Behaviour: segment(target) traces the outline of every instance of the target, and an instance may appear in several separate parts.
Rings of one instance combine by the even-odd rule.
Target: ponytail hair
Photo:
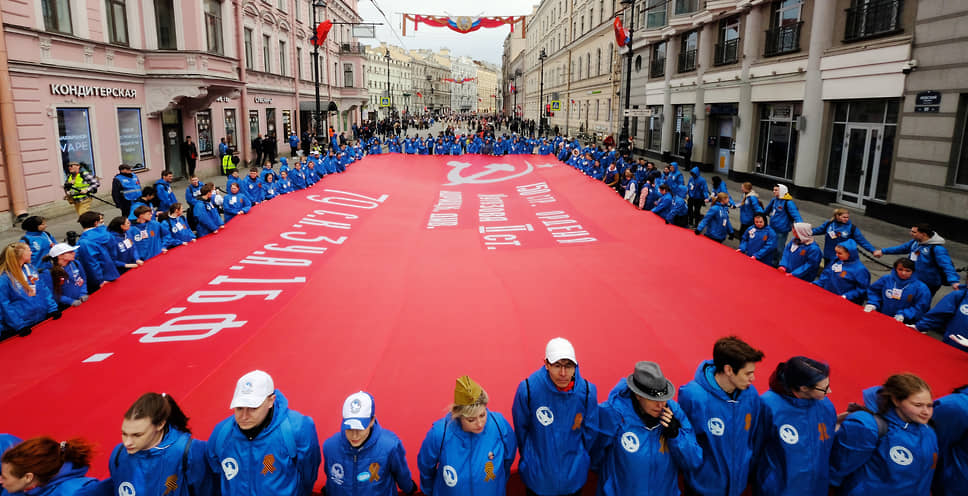
[[[801,387],[812,387],[830,375],[830,369],[827,364],[802,356],[795,356],[784,362],[779,363],[770,377],[769,386],[772,391],[790,396]]]
[[[191,433],[188,423],[189,419],[170,395],[151,392],[144,394],[134,402],[124,415],[124,419],[133,420],[148,418],[152,425],[158,426],[164,423],[186,433]]]
[[[916,375],[909,373],[903,373],[890,376],[877,393],[877,414],[884,414],[895,407],[894,401],[901,402],[909,397],[922,391],[931,391],[930,386],[922,379]]]
[[[55,477],[65,463],[70,462],[76,467],[89,467],[93,452],[93,445],[84,439],[76,438],[62,442],[58,442],[49,437],[37,437],[22,442],[7,450],[2,457],[2,463],[9,465],[11,474],[19,478],[31,472],[40,486],[45,485]]]

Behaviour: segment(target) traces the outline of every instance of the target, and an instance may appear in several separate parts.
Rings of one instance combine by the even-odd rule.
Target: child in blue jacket
[[[250,201],[253,205],[259,203],[264,200],[264,195],[262,187],[262,182],[259,178],[259,172],[257,168],[251,167],[248,176],[242,178],[241,183],[241,191]]]
[[[161,224],[163,235],[163,245],[168,249],[194,242],[196,239],[195,235],[191,230],[183,214],[183,206],[179,203],[175,203],[169,207],[167,215],[158,222]]]
[[[289,193],[293,191],[293,186],[288,174],[289,171],[280,171],[280,178],[278,182],[278,192],[280,195]]]
[[[779,267],[780,271],[808,282],[813,282],[816,278],[819,271],[823,253],[814,241],[810,223],[794,223],[793,230],[794,236],[785,247],[778,247],[783,250]]]
[[[252,203],[247,195],[243,194],[239,189],[238,184],[232,184],[229,194],[224,197],[222,206],[223,208],[224,223],[228,222],[237,215],[243,215],[249,212],[252,206]]]
[[[36,437],[17,444],[3,453],[2,461],[4,474],[3,486],[0,493],[35,496],[70,496],[95,494],[91,491],[96,487],[97,480],[86,476],[95,447],[84,439],[75,439],[59,442],[49,437]]]
[[[717,193],[717,202],[713,204],[704,217],[699,223],[694,232],[698,235],[708,228],[706,232],[707,237],[721,243],[728,237],[731,238],[734,236],[734,231],[729,218],[729,210],[728,206],[729,198],[728,194],[724,193]]]
[[[834,209],[832,218],[820,226],[813,229],[813,235],[825,234],[825,240],[823,253],[825,266],[835,261],[835,247],[842,242],[848,239],[853,239],[861,247],[873,254],[877,249],[868,241],[857,227],[850,222],[849,217],[849,210],[842,208]]]
[[[75,259],[75,248],[65,243],[60,243],[52,247],[47,258],[51,268],[41,273],[47,286],[51,288],[53,297],[57,303],[59,310],[79,306],[88,299],[87,289],[83,267]]]
[[[767,217],[762,212],[754,215],[754,224],[751,226],[742,234],[738,251],[752,258],[772,267],[776,249],[776,234],[767,224]]]
[[[894,318],[898,321],[909,324],[914,324],[930,309],[931,297],[930,290],[920,281],[913,277],[916,266],[914,262],[906,258],[901,258],[895,261],[892,272],[878,279],[868,290],[868,296],[867,303],[864,308],[865,312],[877,311]]]
[[[814,284],[843,298],[858,304],[862,304],[867,296],[867,291],[870,284],[870,273],[858,258],[857,244],[852,240],[847,240],[836,246],[837,260],[825,268],[820,277]]]
[[[110,223],[107,229],[113,238],[110,252],[118,272],[122,274],[128,270],[136,268],[144,263],[137,251],[133,241],[127,238],[127,233],[130,229],[131,223],[126,217],[115,217]]]
[[[40,274],[30,265],[31,253],[30,249],[25,243],[12,243],[5,248],[0,259],[0,307],[3,307],[3,335],[15,335],[26,336],[30,334],[33,326],[43,321],[49,316],[59,318],[60,314],[49,285],[40,278]]]
[[[968,351],[968,311],[968,289],[962,289],[952,292],[941,299],[916,325],[916,329],[922,332],[930,330],[937,330],[944,334],[943,341],[948,344],[963,351]]]
[[[163,235],[161,225],[156,221],[152,219],[152,210],[148,207],[143,205],[136,208],[132,213],[136,218],[136,222],[132,223],[131,227],[127,232],[127,237],[133,241],[142,260],[146,261],[160,254],[167,252],[167,248],[163,245]]]
[[[77,258],[84,268],[88,281],[88,290],[89,294],[93,293],[105,283],[116,280],[120,275],[111,253],[113,242],[113,237],[103,225],[103,215],[92,210],[79,215],[78,222],[84,230],[79,239],[79,247],[77,251]]]
[[[46,231],[46,218],[39,216],[30,216],[22,222],[21,226],[25,233],[21,238],[20,241],[29,245],[32,253],[32,257],[31,264],[39,271],[43,271],[50,267],[50,263],[42,261],[49,251],[51,247],[57,243],[54,237]]]
[[[217,208],[211,201],[212,192],[214,188],[211,184],[206,184],[200,191],[201,194],[192,206],[192,210],[198,222],[197,231],[197,237],[200,238],[209,234],[215,233],[221,229],[224,224]]]

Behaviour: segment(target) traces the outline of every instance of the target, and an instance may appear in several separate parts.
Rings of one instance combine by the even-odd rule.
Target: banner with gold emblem
[[[418,29],[420,23],[435,27],[445,27],[462,34],[473,32],[483,28],[495,28],[510,24],[512,33],[517,23],[521,24],[522,37],[524,37],[525,29],[525,16],[496,16],[484,17],[462,16],[444,16],[409,14],[404,13],[402,33],[406,37],[407,22],[412,20],[414,32]]]

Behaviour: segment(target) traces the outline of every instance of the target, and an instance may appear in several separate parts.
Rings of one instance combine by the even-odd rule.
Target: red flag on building
[[[325,20],[317,25],[316,30],[314,35],[311,39],[312,43],[317,46],[322,45],[325,41],[333,25],[333,23],[329,20]]]
[[[421,92],[417,92],[417,97],[422,98],[423,96]]]
[[[624,47],[629,41],[629,35],[627,30],[623,26],[621,19],[617,16],[616,16],[613,23],[616,41],[619,47]]]

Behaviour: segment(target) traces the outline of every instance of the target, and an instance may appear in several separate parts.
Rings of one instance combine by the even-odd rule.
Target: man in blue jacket
[[[316,429],[312,419],[288,408],[287,399],[275,388],[271,377],[265,371],[255,370],[239,378],[230,406],[235,414],[217,425],[209,438],[206,455],[210,468],[220,475],[221,496],[246,496],[268,494],[283,496],[309,496],[317,478],[321,456]]]
[[[688,208],[688,216],[687,223],[691,226],[697,226],[700,222],[702,218],[702,207],[706,199],[710,196],[706,180],[701,176],[699,167],[693,167],[690,171],[691,176],[687,186]],[[675,186],[674,175],[670,174],[667,184],[670,182]]]
[[[122,164],[118,166],[119,172],[113,179],[112,184],[112,198],[124,217],[128,217],[130,213],[132,202],[136,200],[141,196],[142,188],[139,178],[132,171],[132,167],[127,164]]]
[[[777,235],[777,246],[785,246],[794,223],[804,222],[795,204],[787,186],[778,183],[773,190],[774,197],[764,209],[769,217],[769,224]],[[779,262],[782,252],[778,250],[775,257],[775,263]]]
[[[909,258],[916,263],[916,277],[927,285],[933,297],[942,285],[950,285],[955,291],[959,289],[959,279],[948,253],[944,246],[945,240],[927,224],[919,224],[912,227],[910,232],[913,239],[906,243],[896,246],[874,251],[874,256],[879,258],[885,254],[902,254],[907,253]]]
[[[763,352],[755,349],[735,336],[718,339],[713,348],[713,360],[706,360],[699,365],[693,380],[679,389],[679,403],[695,430],[697,440],[703,452],[701,467],[686,473],[686,486],[694,492],[707,496],[739,496],[746,488],[753,455],[758,452],[761,401],[756,389],[752,384],[757,363],[763,360]]]
[[[544,365],[519,384],[515,395],[512,411],[514,429],[520,454],[519,472],[529,495],[548,496],[578,495],[586,481],[590,464],[590,454],[598,421],[597,391],[596,386],[580,376],[574,348],[568,340],[558,337],[546,343]]]
[[[921,318],[916,325],[916,329],[922,332],[929,330],[936,330],[944,334],[944,342],[964,351],[968,351],[968,289],[962,289],[949,293],[939,301],[937,305]]]
[[[162,171],[161,178],[154,183],[156,197],[158,201],[158,212],[167,212],[170,206],[177,202],[177,196],[173,193],[172,183],[174,176],[172,172],[166,169],[167,170]]]
[[[78,222],[84,230],[79,239],[79,247],[77,251],[77,259],[81,264],[87,276],[88,294],[93,293],[106,283],[115,280],[120,276],[110,252],[110,247],[113,242],[113,238],[103,225],[103,215],[97,212],[91,211],[80,214]]]
[[[405,451],[401,441],[393,432],[382,428],[375,418],[375,405],[371,394],[360,391],[351,395],[344,401],[342,412],[343,420],[341,430],[325,441],[323,445],[323,464],[327,479],[324,495],[330,496],[396,496],[398,486],[406,495],[414,494],[417,490],[406,461]]]

